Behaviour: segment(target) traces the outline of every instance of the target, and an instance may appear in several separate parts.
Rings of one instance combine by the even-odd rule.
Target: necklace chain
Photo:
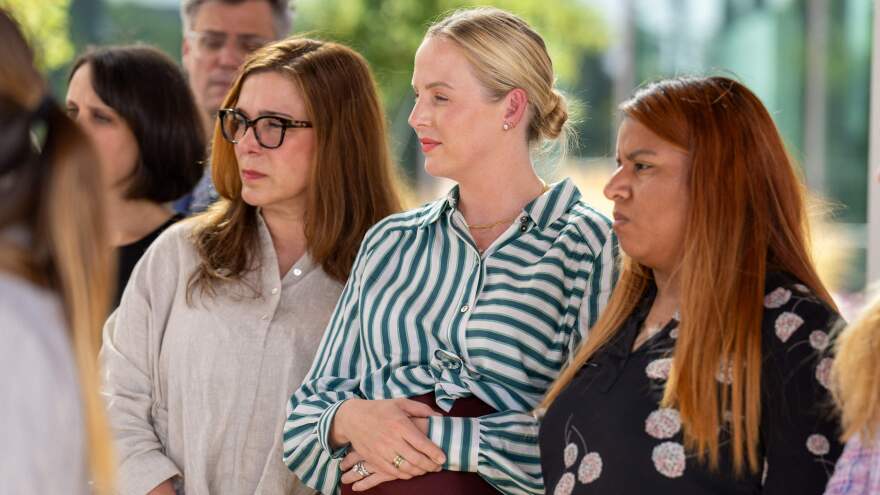
[[[470,230],[487,230],[498,226],[504,224],[509,224],[516,220],[518,215],[508,219],[503,219],[492,223],[481,225],[476,225],[466,224]],[[544,194],[549,190],[549,186],[542,181],[542,190],[539,196]]]

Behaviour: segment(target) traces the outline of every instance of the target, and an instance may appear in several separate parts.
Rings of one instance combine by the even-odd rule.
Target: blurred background
[[[641,83],[664,76],[694,74],[723,74],[739,79],[755,91],[770,110],[815,197],[814,252],[822,274],[846,316],[851,317],[863,301],[867,283],[869,122],[873,10],[872,0],[497,0],[490,2],[442,0],[295,0],[294,31],[347,43],[365,55],[372,66],[382,91],[401,176],[409,188],[411,207],[441,195],[449,186],[424,174],[416,140],[406,121],[413,101],[410,85],[412,59],[427,25],[439,15],[457,7],[490,3],[523,16],[545,37],[559,77],[559,85],[575,103],[577,139],[563,158],[557,150],[538,156],[539,172],[548,182],[570,175],[579,185],[588,202],[608,213],[612,205],[600,193],[613,167],[617,117],[615,107]],[[180,60],[181,39],[179,0],[0,0],[23,24],[38,52],[39,60],[60,99],[65,94],[68,63],[89,45],[143,42],[155,45]]]

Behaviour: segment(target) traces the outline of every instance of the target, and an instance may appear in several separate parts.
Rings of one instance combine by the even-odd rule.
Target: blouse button
[[[279,289],[277,288],[273,288],[271,291],[271,292],[273,295],[278,293],[279,291]]]
[[[469,305],[465,305],[461,307],[460,311],[461,313],[465,313],[470,309]]]
[[[298,268],[296,268],[293,270],[293,274],[298,277],[299,276],[302,274],[302,270]]]
[[[261,320],[265,321],[269,319],[268,315],[262,315],[261,318]]]

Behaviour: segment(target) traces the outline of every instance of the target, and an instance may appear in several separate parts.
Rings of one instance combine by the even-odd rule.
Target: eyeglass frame
[[[245,137],[248,129],[252,128],[256,140],[261,147],[268,149],[276,149],[282,146],[285,138],[287,129],[292,128],[313,128],[312,121],[297,120],[289,119],[275,115],[263,115],[251,120],[238,110],[233,108],[226,108],[218,110],[218,117],[220,120],[220,127],[221,133],[226,140],[232,144],[237,144]],[[275,119],[281,122],[282,126],[281,137],[277,146],[268,146],[263,143],[256,129],[256,125],[260,120],[269,119]],[[236,140],[227,135],[224,123],[228,115],[239,116],[244,122],[244,130],[242,136]]]
[[[184,34],[185,38],[195,41],[195,46],[200,50],[205,50],[209,53],[217,53],[221,51],[231,37],[234,40],[236,49],[242,54],[247,55],[272,42],[272,39],[263,37],[258,35],[245,33],[237,34],[228,33],[224,31],[218,31],[210,30],[187,30]],[[209,36],[215,36],[223,42],[218,48],[212,48],[203,46],[203,40]],[[253,48],[244,48],[241,43],[252,40],[254,44]]]

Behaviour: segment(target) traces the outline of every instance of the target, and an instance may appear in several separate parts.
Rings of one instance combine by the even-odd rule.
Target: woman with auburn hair
[[[79,495],[112,493],[113,471],[111,439],[98,389],[99,383],[97,361],[101,324],[106,316],[111,288],[112,264],[101,197],[93,193],[100,188],[100,175],[94,153],[84,135],[49,95],[47,86],[35,68],[32,54],[13,18],[0,9],[0,43],[4,48],[0,63],[0,121],[4,122],[0,143],[0,272],[0,391],[3,399],[0,409],[0,492],[22,494],[64,493]]]
[[[544,412],[540,435],[543,474],[549,492],[557,495],[597,493],[633,494],[646,492],[678,494],[821,493],[841,449],[827,388],[831,359],[822,354],[839,319],[832,299],[816,273],[809,254],[804,190],[771,117],[758,98],[741,83],[721,77],[668,79],[648,85],[620,106],[624,116],[617,140],[617,169],[603,191],[614,203],[614,226],[623,252],[620,277],[610,301],[587,340],[545,398],[538,412]]]
[[[613,260],[616,244],[607,219],[584,203],[576,186],[568,179],[546,186],[533,169],[531,151],[564,136],[567,129],[566,99],[556,90],[553,67],[542,38],[522,18],[495,8],[458,10],[430,28],[416,54],[413,75],[415,104],[408,121],[420,139],[428,173],[458,182],[449,195],[420,208],[386,218],[366,235],[355,265],[307,379],[291,399],[285,433],[285,461],[303,482],[325,494],[365,491],[377,494],[544,494],[537,441],[538,425],[531,413],[605,303],[613,281]]]
[[[222,199],[209,212],[171,226],[154,242],[134,271],[119,308],[107,322],[102,355],[109,411],[120,459],[119,480],[122,494],[167,493],[183,490],[189,494],[309,493],[281,462],[281,432],[284,421],[284,402],[302,382],[344,284],[365,231],[379,219],[399,210],[386,139],[384,118],[369,67],[359,54],[339,44],[292,37],[261,48],[245,62],[221,109],[212,147],[213,180]]]
[[[831,372],[834,395],[842,414],[843,439],[846,445],[826,490],[825,495],[867,495],[880,493],[880,359],[880,297],[878,297],[855,322],[845,329],[837,338],[835,359]]]

